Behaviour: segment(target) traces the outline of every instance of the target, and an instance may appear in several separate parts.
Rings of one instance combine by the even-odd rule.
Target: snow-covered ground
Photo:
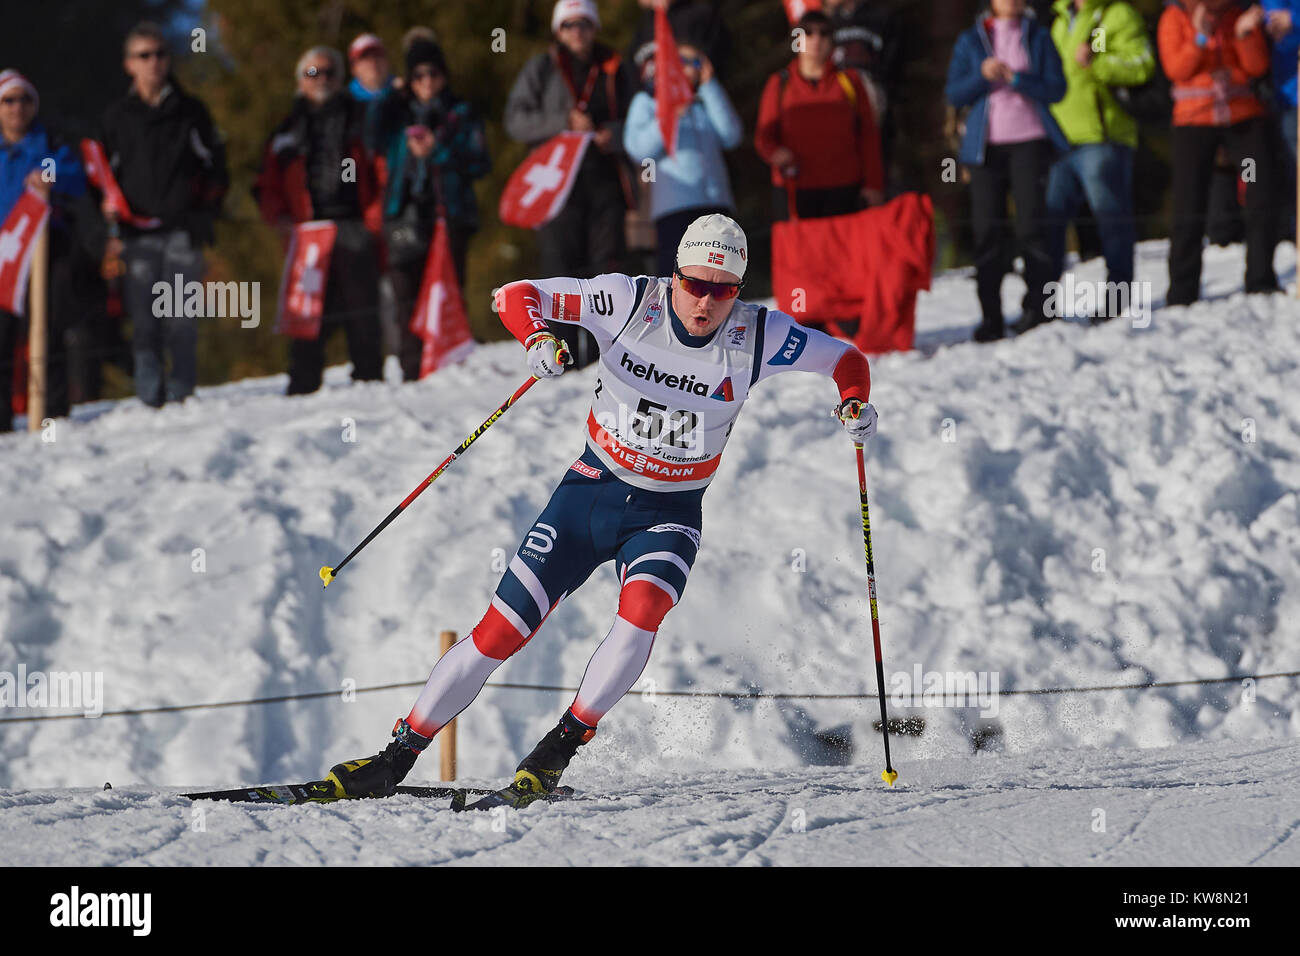
[[[34,862],[12,837],[35,826],[70,853],[86,831],[103,835],[100,862],[502,862],[517,839],[590,861],[613,831],[627,862],[844,862],[864,840],[894,846],[893,862],[964,862],[960,821],[932,842],[918,834],[948,815],[1001,838],[996,863],[1300,862],[1296,766],[1300,684],[1296,678],[996,698],[990,706],[891,706],[890,715],[924,717],[921,736],[891,736],[900,788],[884,791],[875,699],[727,699],[669,696],[667,690],[872,695],[875,685],[852,447],[829,416],[834,386],[813,376],[780,376],[754,392],[705,501],[704,544],[681,605],[669,615],[642,683],[606,720],[565,781],[611,799],[532,808],[504,834],[449,814],[429,847],[400,837],[444,812],[414,801],[302,809],[207,807],[206,833],[196,832],[179,790],[317,778],[337,760],[375,752],[417,691],[403,687],[344,698],[343,688],[424,680],[442,628],[469,633],[517,543],[578,451],[594,369],[539,384],[323,592],[316,571],[339,560],[527,374],[517,347],[501,343],[422,383],[354,386],[335,368],[318,395],[285,399],[283,376],[203,390],[188,404],[152,412],[133,401],[83,407],[47,441],[23,434],[0,437],[0,671],[99,673],[106,711],[340,690],[328,699],[0,726],[0,862]],[[974,673],[1002,691],[1202,680],[1300,670],[1300,370],[1300,304],[1284,296],[1242,296],[1240,248],[1206,252],[1206,301],[1189,308],[1155,309],[1149,328],[1060,322],[990,347],[961,344],[977,321],[972,277],[947,273],[919,301],[919,352],[873,360],[873,399],[882,417],[868,463],[886,675]],[[563,711],[571,693],[489,687],[459,721],[461,776],[478,783],[502,779]],[[555,613],[534,642],[497,672],[494,681],[575,687],[616,606],[613,571],[601,571]],[[1137,273],[1162,303],[1165,246],[1143,244]],[[1187,836],[1230,805],[1237,821],[1208,844]],[[331,826],[396,834],[334,849]],[[1295,282],[1289,244],[1277,258],[1285,282]],[[432,756],[416,767],[411,783],[437,777]],[[1104,834],[1089,829],[1094,807],[1111,814]],[[0,720],[52,712],[0,707]],[[786,824],[794,809],[806,810],[806,833]],[[1080,276],[1101,279],[1101,263],[1087,263]],[[1008,314],[1019,290],[1007,281]]]
[[[995,757],[936,758],[912,762],[893,791],[865,768],[822,767],[735,773],[715,771],[627,774],[603,767],[583,774],[594,796],[564,803],[534,805],[523,811],[456,814],[444,802],[409,797],[297,807],[193,803],[170,790],[137,787],[0,793],[0,858],[15,865],[441,865],[678,865],[1223,866],[1300,864],[1296,794],[1300,787],[1300,743],[1193,743],[1174,750],[1049,750]]]

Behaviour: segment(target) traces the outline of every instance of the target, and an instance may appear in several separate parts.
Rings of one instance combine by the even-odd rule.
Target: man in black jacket
[[[184,92],[171,74],[169,56],[161,28],[148,22],[136,25],[127,35],[124,46],[124,68],[133,81],[125,97],[109,107],[102,120],[102,141],[113,172],[130,209],[132,221],[118,223],[121,255],[126,265],[123,289],[124,306],[132,324],[137,396],[148,405],[159,408],[165,400],[182,401],[194,391],[197,374],[197,317],[155,317],[153,287],[156,282],[201,281],[203,276],[202,246],[213,242],[213,224],[228,185],[224,148],[202,101]],[[166,369],[166,354],[170,353],[171,369]]]

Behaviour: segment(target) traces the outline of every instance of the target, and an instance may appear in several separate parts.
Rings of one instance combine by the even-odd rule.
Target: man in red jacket
[[[814,10],[803,15],[794,30],[801,49],[791,65],[769,77],[762,95],[754,148],[772,169],[776,220],[789,218],[788,199],[793,193],[798,217],[809,218],[849,213],[883,201],[884,177],[879,131],[868,94],[857,72],[837,70],[832,61],[834,46],[832,25],[826,14]]]

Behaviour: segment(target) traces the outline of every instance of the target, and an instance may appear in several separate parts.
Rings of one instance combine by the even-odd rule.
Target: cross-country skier
[[[494,670],[532,638],[551,611],[599,566],[612,559],[622,587],[613,626],[591,658],[574,701],[557,724],[519,765],[514,782],[495,796],[498,802],[518,807],[553,792],[576,750],[592,738],[601,719],[639,679],[665,615],[681,598],[701,541],[701,502],[741,408],[754,385],[782,371],[810,371],[833,377],[842,399],[835,410],[851,438],[860,444],[874,433],[878,416],[868,401],[870,378],[867,360],[853,345],[798,324],[790,315],[737,300],[747,264],[747,238],[733,219],[716,214],[696,219],[679,242],[674,276],[659,278],[606,274],[591,279],[557,278],[509,283],[497,292],[496,307],[504,324],[526,349],[529,366],[538,379],[563,375],[568,355],[546,325],[549,320],[588,328],[599,344],[600,364],[586,430],[586,450],[571,466],[509,564],[480,623],[437,662],[411,712],[394,726],[394,739],[380,755],[335,765],[328,777],[338,797],[390,796],[438,731],[472,702]]]

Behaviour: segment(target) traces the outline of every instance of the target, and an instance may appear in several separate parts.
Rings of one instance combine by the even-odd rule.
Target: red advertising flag
[[[805,13],[822,9],[822,0],[783,0],[788,19],[792,25],[798,22]]]
[[[161,220],[155,217],[140,217],[132,213],[107,160],[102,144],[92,139],[83,139],[80,145],[88,179],[92,185],[99,189],[119,222],[126,223],[141,229],[154,229],[161,225]]]
[[[774,223],[772,235],[772,285],[778,307],[805,325],[823,325],[833,333],[832,323],[856,319],[859,327],[852,339],[859,349],[871,354],[914,347],[915,309],[918,291],[929,288],[935,248],[932,201],[928,195],[907,192],[884,205],[845,215]]]
[[[445,219],[439,217],[424,269],[420,292],[409,325],[410,330],[423,340],[420,373],[420,379],[444,366],[463,360],[474,346],[450,249]]]
[[[314,339],[319,336],[330,261],[337,231],[336,223],[326,220],[296,224],[290,238],[280,288],[277,310],[276,331],[297,339]]]
[[[579,167],[592,136],[589,132],[568,131],[561,133],[532,150],[508,181],[499,204],[499,218],[505,224],[522,228],[538,228],[556,216],[566,203]]]
[[[655,7],[655,84],[656,118],[667,151],[670,156],[675,155],[676,141],[680,109],[693,99],[694,93],[686,76],[666,11],[663,7]]]
[[[34,239],[45,225],[49,215],[49,204],[31,188],[26,188],[12,208],[0,229],[0,308],[17,315],[24,314],[26,294],[32,256],[35,249]]]

